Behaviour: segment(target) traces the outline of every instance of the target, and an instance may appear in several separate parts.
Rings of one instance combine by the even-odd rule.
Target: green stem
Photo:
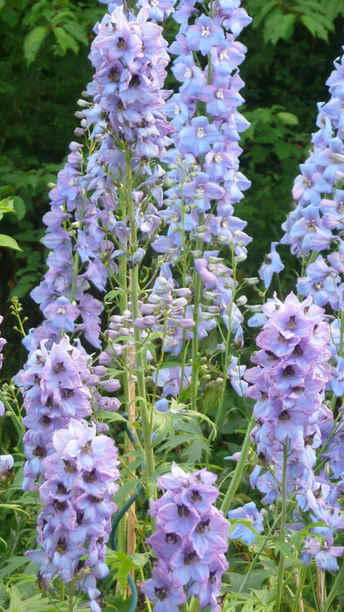
[[[69,612],[74,612],[73,597],[73,584],[71,581],[69,584],[69,594],[68,598],[69,606],[68,605]]]
[[[273,523],[268,532],[264,538],[263,542],[260,547],[255,554],[251,562],[248,570],[238,590],[238,593],[241,593],[244,589],[253,570],[257,561],[264,550],[265,547],[269,538],[273,532],[278,523],[280,519],[280,514],[275,519]]]
[[[195,269],[193,276],[194,298],[194,323],[192,343],[192,376],[191,380],[192,396],[192,410],[197,412],[197,403],[199,379],[199,340],[198,336],[199,318],[199,309],[201,293],[201,280],[199,275]]]
[[[145,359],[142,344],[140,328],[134,327],[135,353],[138,399],[142,420],[145,456],[144,469],[146,482],[148,490],[154,471],[154,460],[152,443],[151,438],[151,420],[148,413],[148,407],[145,382]],[[129,155],[127,155],[126,165],[127,173],[126,195],[127,203],[127,210],[129,215],[130,227],[131,256],[135,253],[138,247],[137,229],[135,215],[135,204],[132,197],[133,179]],[[139,316],[139,297],[140,293],[139,278],[139,264],[132,266],[131,275],[131,285],[130,289],[131,297],[131,311],[133,323]]]
[[[344,563],[343,563],[338,573],[337,574],[334,582],[330,592],[325,602],[322,612],[329,612],[331,609],[332,603],[340,590],[342,590],[343,583],[344,577]]]
[[[79,255],[78,250],[75,254],[74,258],[73,271],[73,278],[70,297],[70,302],[74,302],[73,301],[75,297],[76,285],[79,268]]]
[[[231,301],[228,307],[228,325],[227,336],[225,346],[225,355],[223,377],[223,381],[221,389],[219,402],[217,410],[215,424],[219,432],[223,421],[223,413],[225,393],[228,376],[228,369],[230,364],[231,356],[230,350],[231,332],[232,313],[233,307],[234,302],[236,294],[236,272],[237,266],[234,255],[234,252],[232,252],[233,285],[233,289]]]
[[[248,424],[245,436],[240,455],[239,461],[238,461],[229,487],[227,491],[222,504],[221,509],[226,516],[237,490],[239,486],[246,468],[246,461],[250,445],[250,433],[253,426],[255,420],[253,415],[252,415]]]
[[[302,593],[306,576],[306,568],[302,567],[301,571],[301,575],[299,577],[299,582],[297,592],[295,597],[295,601],[292,612],[300,612],[300,607],[299,605],[300,597],[302,597]]]
[[[280,537],[280,541],[283,545],[285,541],[286,529],[286,518],[287,496],[287,448],[284,444],[283,453],[283,468],[282,491],[282,505],[281,516]],[[277,590],[275,612],[279,612],[281,608],[282,597],[283,591],[283,583],[285,563],[285,558],[284,554],[280,548],[280,554],[278,574]]]

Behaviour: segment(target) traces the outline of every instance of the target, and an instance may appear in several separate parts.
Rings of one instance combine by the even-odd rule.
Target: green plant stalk
[[[286,529],[286,521],[287,515],[286,511],[287,503],[287,448],[284,444],[283,453],[283,468],[282,491],[282,504],[281,515],[280,538],[280,542],[283,543],[285,542]],[[278,573],[277,590],[275,612],[279,612],[281,608],[283,589],[284,570],[285,564],[285,557],[281,549],[280,551],[280,555]]]
[[[223,420],[223,416],[224,400],[227,380],[228,378],[228,370],[230,363],[231,356],[230,351],[231,330],[231,326],[233,305],[235,299],[236,291],[236,276],[237,266],[234,255],[232,250],[232,258],[233,280],[233,291],[231,301],[228,307],[228,328],[226,341],[225,346],[225,358],[224,362],[223,383],[221,389],[219,402],[216,415],[215,424],[218,429],[221,427]]]
[[[295,601],[292,612],[301,612],[300,607],[300,598],[302,602],[302,593],[306,576],[306,568],[302,567],[301,571],[301,575],[299,575],[299,581],[297,591],[295,598]]]
[[[323,607],[322,612],[329,612],[334,608],[331,608],[333,602],[339,591],[342,590],[344,577],[344,564],[343,562],[339,571],[336,576],[336,577],[329,594],[327,598]]]
[[[68,597],[69,606],[68,607],[69,612],[74,612],[73,597],[73,583],[72,580],[69,584]]]
[[[77,278],[79,270],[79,255],[78,250],[75,254],[74,258],[73,267],[73,278],[70,297],[70,302],[74,302],[73,301],[75,297],[76,286]]]
[[[199,316],[199,309],[201,293],[201,280],[199,275],[195,269],[193,276],[194,298],[194,327],[192,341],[192,371],[191,386],[192,392],[192,410],[197,412],[198,384],[199,386],[199,340],[198,336]]]
[[[154,458],[151,437],[152,430],[151,425],[151,421],[148,414],[145,381],[145,361],[142,348],[141,333],[138,327],[134,327],[135,353],[138,399],[142,420],[144,444],[144,452],[145,456],[144,469],[146,484],[149,491],[154,469]],[[130,238],[131,256],[135,253],[138,247],[137,229],[135,217],[135,205],[132,197],[133,181],[132,171],[130,163],[130,157],[127,153],[126,164],[127,177],[126,190],[126,201],[130,224]],[[133,322],[139,317],[139,296],[140,292],[139,279],[139,264],[132,266],[131,275],[131,285],[130,289],[131,301],[131,311]]]
[[[221,509],[226,516],[237,490],[239,486],[246,468],[246,461],[250,445],[250,434],[255,420],[253,415],[252,415],[248,424],[245,436],[240,455],[239,461],[238,461],[229,487],[222,502]]]

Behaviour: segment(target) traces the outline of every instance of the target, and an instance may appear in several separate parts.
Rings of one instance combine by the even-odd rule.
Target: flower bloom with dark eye
[[[331,354],[328,348],[330,341],[330,328],[323,316],[323,309],[314,304],[311,296],[302,302],[291,292],[283,303],[277,299],[270,301],[263,307],[266,317],[265,323],[256,340],[259,350],[253,354],[252,359],[256,366],[245,371],[244,377],[252,385],[247,388],[247,395],[256,400],[254,411],[256,423],[251,436],[256,445],[260,464],[255,467],[250,478],[251,486],[257,487],[264,495],[263,502],[269,505],[281,495],[285,455],[287,460],[286,471],[287,496],[295,495],[300,510],[308,513],[312,522],[322,522],[327,527],[315,527],[313,531],[321,533],[330,539],[335,530],[343,529],[344,517],[338,503],[338,490],[333,480],[333,475],[322,472],[320,476],[314,472],[317,451],[328,439],[333,423],[333,415],[324,402],[326,389],[331,375],[331,368],[328,363]],[[330,439],[326,454],[330,468],[333,458],[333,469],[336,476],[337,458]],[[305,560],[313,553],[318,564],[321,555],[316,546],[306,545]]]
[[[57,575],[66,583],[76,580],[77,587],[87,592],[91,601],[91,611],[98,612],[102,610],[97,602],[100,592],[96,586],[97,579],[105,578],[109,570],[105,562],[106,546],[111,530],[111,518],[116,508],[112,500],[118,487],[115,483],[119,476],[117,468],[117,450],[112,440],[104,435],[97,435],[95,425],[89,426],[85,420],[71,419],[67,427],[54,433],[52,441],[52,452],[42,461],[46,479],[40,490],[40,500],[45,506],[38,519],[38,542],[41,549],[28,551],[27,555],[40,566],[40,579],[47,585]]]
[[[228,545],[228,532],[229,524],[220,511],[213,505],[218,495],[218,490],[214,485],[217,476],[204,469],[191,473],[187,473],[173,463],[171,471],[158,479],[158,487],[164,491],[163,495],[156,501],[151,502],[150,512],[156,522],[156,530],[148,540],[158,560],[157,565],[153,570],[151,579],[142,583],[142,589],[147,596],[155,602],[154,611],[166,612],[170,610],[178,610],[177,603],[182,603],[192,596],[197,597],[202,608],[210,604],[212,611],[220,610],[217,599],[221,585],[221,576],[228,566],[225,556]]]

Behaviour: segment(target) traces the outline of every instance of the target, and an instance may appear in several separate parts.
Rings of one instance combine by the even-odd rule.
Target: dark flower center
[[[42,457],[46,457],[47,453],[46,448],[41,446],[37,446],[34,450],[32,454],[37,457],[44,458]]]
[[[110,70],[108,75],[110,80],[113,82],[119,82],[120,78],[120,72],[116,67],[112,67]]]
[[[54,502],[54,509],[55,507],[56,511],[60,511],[62,512],[67,509],[68,505],[66,501],[62,501],[56,500]]]
[[[66,370],[65,366],[63,362],[58,362],[53,366],[53,370],[55,374],[57,374]]]
[[[63,399],[70,399],[74,394],[74,390],[72,389],[62,389],[61,391],[61,395]]]
[[[210,583],[213,584],[216,582],[216,570],[212,570],[214,571],[210,571],[209,580]]]
[[[129,87],[138,87],[140,85],[141,79],[140,81],[140,76],[138,74],[134,74],[136,75],[133,75],[129,83]]]
[[[67,548],[67,544],[65,538],[59,538],[56,549],[58,552],[62,554],[66,552]]]
[[[126,40],[122,37],[119,37],[117,43],[117,47],[120,49],[125,49],[127,48],[127,44]]]
[[[190,512],[190,511],[186,506],[182,504],[177,506],[178,510],[178,515],[181,517],[185,517],[189,516]]]
[[[290,420],[290,416],[288,411],[287,410],[283,410],[280,414],[279,416],[279,420],[282,421],[286,421]]]
[[[282,373],[284,377],[288,377],[293,376],[295,372],[294,373],[294,368],[290,365],[288,365],[283,371],[283,373]]]
[[[196,531],[201,534],[205,533],[205,531],[209,528],[210,518],[199,523],[196,528]]]
[[[303,354],[303,350],[300,345],[297,345],[294,349],[293,354],[294,354],[298,356],[302,356]]]
[[[56,489],[58,494],[63,494],[63,495],[67,494],[68,491],[64,484],[61,482],[57,485],[57,489]]]
[[[202,497],[198,491],[197,490],[193,490],[191,493],[191,498],[192,502],[202,501]]]
[[[43,415],[40,420],[40,423],[43,425],[48,426],[50,425],[52,420],[51,419],[48,415]]]
[[[164,601],[167,598],[168,594],[168,589],[165,587],[159,587],[161,588],[155,587],[155,593],[157,597],[160,601]]]
[[[194,551],[187,553],[184,557],[184,563],[185,565],[189,565],[197,561],[198,561],[198,556],[196,552]]]
[[[68,460],[64,460],[65,468],[65,472],[68,473],[74,473],[76,472],[76,468],[73,462],[72,462]]]
[[[165,535],[165,539],[166,543],[170,543],[175,544],[178,542],[178,535],[174,533],[168,533]]]
[[[97,479],[96,471],[94,468],[93,470],[89,472],[85,472],[83,475],[83,480],[86,482],[91,483],[96,481]]]
[[[291,330],[294,330],[296,327],[296,315],[291,315],[287,323],[287,328]]]

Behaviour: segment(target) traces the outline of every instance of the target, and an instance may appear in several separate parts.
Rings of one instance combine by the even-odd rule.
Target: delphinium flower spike
[[[318,450],[329,438],[333,421],[333,415],[324,402],[325,392],[331,373],[329,364],[330,352],[328,348],[330,337],[329,324],[323,319],[323,309],[313,304],[311,296],[301,303],[292,292],[283,303],[276,298],[263,306],[267,320],[256,340],[259,350],[253,354],[252,359],[256,366],[245,371],[244,377],[251,385],[247,390],[247,395],[256,401],[254,412],[256,423],[251,436],[257,447],[257,454],[261,464],[254,468],[250,478],[251,485],[258,488],[264,494],[263,503],[270,504],[282,496],[282,484],[285,476],[287,497],[294,497],[301,512],[307,512],[312,522],[323,521],[326,526],[325,530],[328,537],[344,526],[344,517],[335,495],[336,488],[324,474],[318,475],[315,471]]]
[[[173,463],[171,471],[158,479],[158,487],[165,492],[157,501],[152,501],[150,512],[156,522],[156,530],[148,540],[157,558],[157,563],[153,569],[151,578],[142,584],[142,590],[154,603],[154,612],[164,612],[168,610],[178,610],[180,605],[192,596],[197,598],[202,609],[209,605],[212,611],[220,611],[219,596],[222,575],[228,566],[225,556],[228,545],[228,522],[223,515],[214,505],[219,493],[215,485],[216,476],[205,469],[189,474]]]
[[[117,450],[111,438],[101,434],[97,436],[95,424],[90,425],[83,419],[71,418],[66,428],[62,428],[55,432],[51,443],[52,451],[43,461],[45,481],[40,488],[40,499],[44,507],[38,518],[38,542],[41,549],[28,551],[27,555],[40,566],[39,576],[41,581],[47,586],[55,576],[59,576],[67,584],[75,581],[77,588],[87,591],[92,612],[101,612],[100,592],[97,588],[97,580],[105,577],[109,571],[105,561],[106,546],[111,530],[111,518],[117,506],[113,503],[113,496],[118,487],[115,482],[119,476],[117,468]]]

